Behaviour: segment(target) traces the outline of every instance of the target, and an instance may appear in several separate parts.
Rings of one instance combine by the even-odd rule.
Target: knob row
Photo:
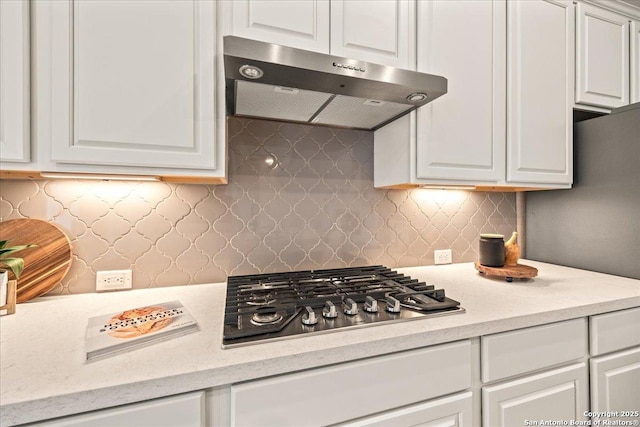
[[[302,323],[306,325],[314,325],[318,323],[318,318],[311,306],[306,306],[302,318]],[[359,313],[358,304],[351,298],[346,298],[343,303],[343,311],[346,315],[353,316]],[[393,313],[399,313],[400,311],[401,305],[399,300],[392,296],[387,296],[385,300],[386,306],[386,311]],[[329,319],[336,318],[338,314],[335,304],[331,301],[327,301],[322,310],[322,316]],[[371,296],[367,296],[363,307],[364,311],[371,313],[375,313],[379,311],[378,305],[378,301]]]

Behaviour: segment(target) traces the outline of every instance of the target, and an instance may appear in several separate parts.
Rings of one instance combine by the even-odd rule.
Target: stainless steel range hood
[[[226,88],[227,113],[231,115],[359,129],[375,130],[436,99],[447,92],[447,80],[442,77],[277,45],[231,36],[224,36],[224,61]]]

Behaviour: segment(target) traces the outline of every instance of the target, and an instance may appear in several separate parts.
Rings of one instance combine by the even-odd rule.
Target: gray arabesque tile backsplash
[[[367,132],[234,118],[229,120],[229,184],[220,186],[139,182],[48,181],[0,181],[0,220],[25,217],[50,220],[59,225],[71,239],[74,257],[69,275],[51,292],[61,294],[95,291],[95,272],[100,270],[133,269],[133,288],[168,286],[226,281],[226,275],[372,264],[400,267],[433,264],[433,249],[452,248],[454,262],[473,261],[477,256],[477,239],[481,232],[511,233],[516,227],[515,195],[511,193],[490,193],[434,190],[377,190],[373,188],[373,133]]]

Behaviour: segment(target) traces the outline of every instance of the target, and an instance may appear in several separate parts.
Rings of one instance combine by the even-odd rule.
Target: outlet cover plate
[[[110,271],[98,271],[96,277],[96,291],[99,292],[119,290],[130,289],[132,288],[132,270],[112,270]]]
[[[434,253],[434,262],[436,265],[447,264],[451,264],[452,262],[452,253],[451,249],[446,249],[442,250],[435,250]]]

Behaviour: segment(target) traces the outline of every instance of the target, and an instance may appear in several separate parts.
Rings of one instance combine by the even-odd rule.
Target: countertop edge
[[[344,355],[333,357],[324,355],[319,363],[314,363],[316,354],[323,351],[318,350],[235,365],[198,371],[140,382],[123,384],[52,397],[0,406],[2,410],[0,424],[9,426],[42,421],[42,417],[28,417],[29,413],[47,413],[50,419],[96,410],[107,409],[112,407],[201,390],[209,389],[263,378],[356,361],[431,346],[481,337],[487,335],[621,310],[640,307],[640,296],[610,302],[512,317],[508,319],[500,319],[474,324],[441,329],[435,333],[431,331],[379,340],[366,346],[354,343],[342,347],[353,356],[345,360]],[[118,394],[116,398],[110,401],[108,407],[100,403],[99,397],[104,394]],[[283,368],[288,360],[297,362],[295,369]],[[259,366],[263,374],[255,375],[256,371],[250,368]],[[170,388],[174,391],[169,394],[160,390]],[[224,381],[216,380],[220,376],[225,377]],[[311,362],[300,364],[301,360]]]

